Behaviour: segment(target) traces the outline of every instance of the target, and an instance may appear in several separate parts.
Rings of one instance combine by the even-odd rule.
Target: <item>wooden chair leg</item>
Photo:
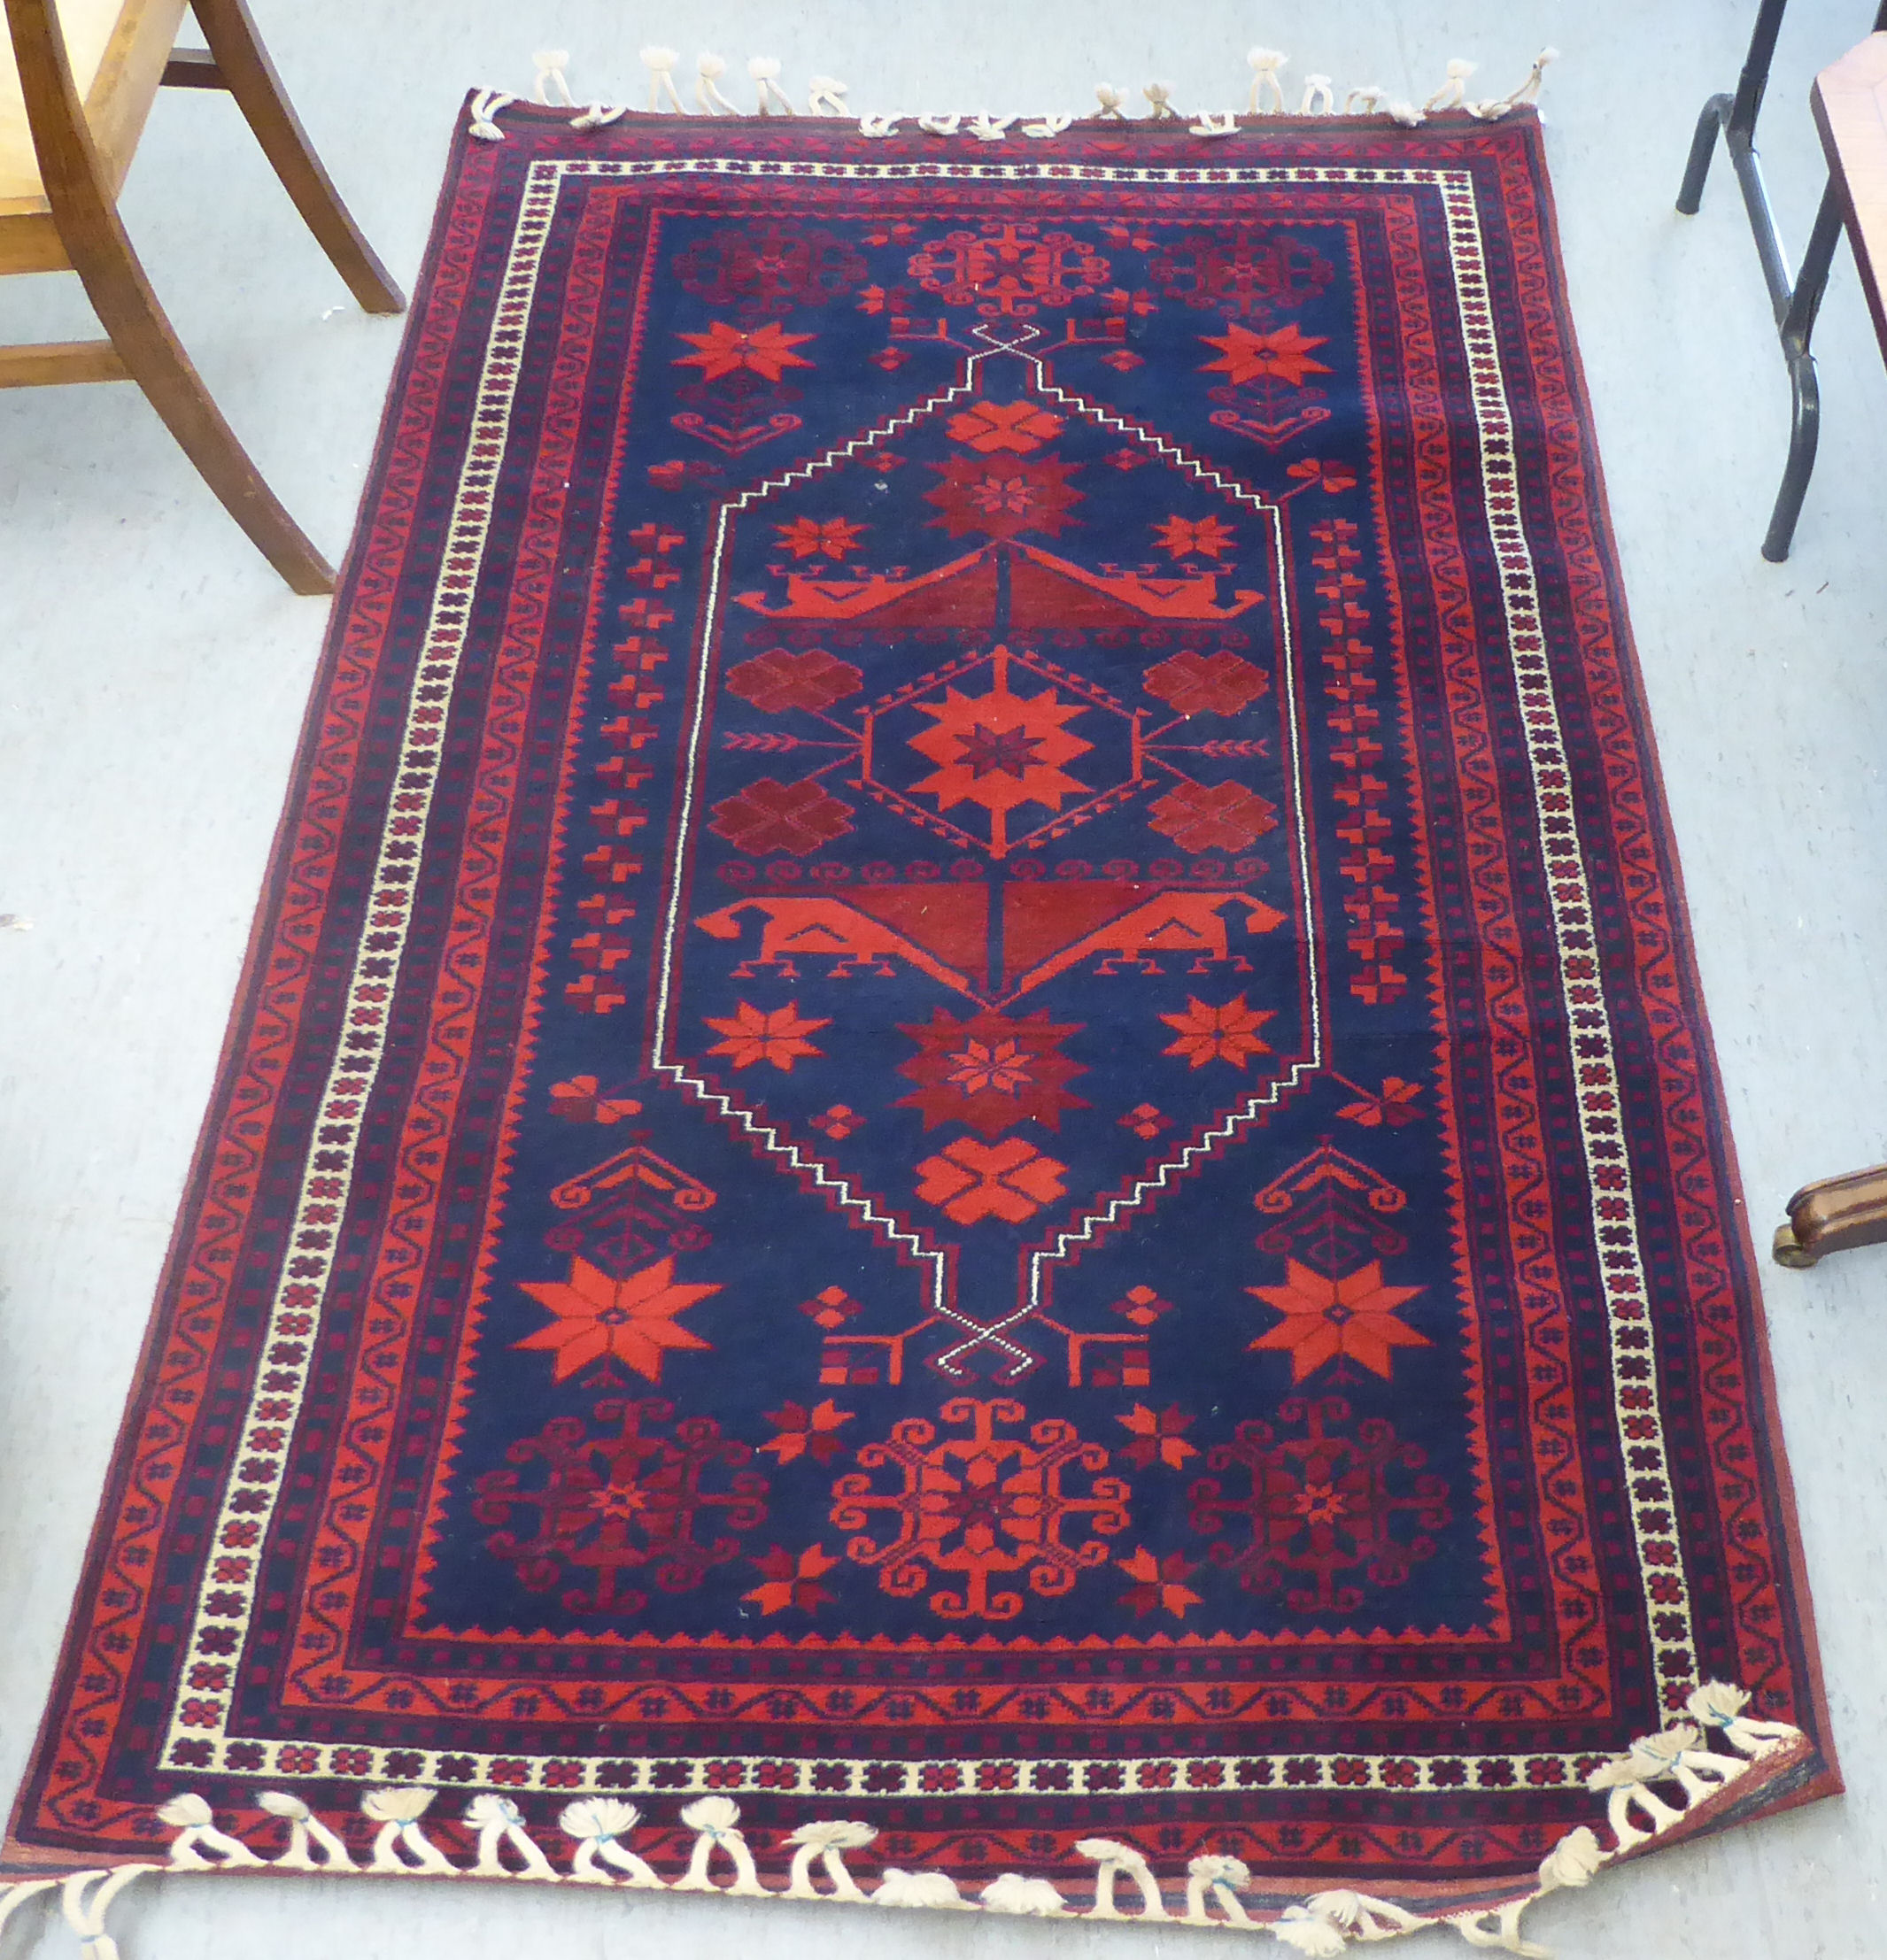
[[[244,0],[190,0],[223,84],[234,96],[263,150],[305,220],[363,309],[375,313],[398,313],[405,308],[405,297],[356,226],[305,135],[252,21]]]
[[[199,379],[155,297],[119,218],[74,87],[62,35],[48,8],[21,0],[4,0],[35,149],[61,243],[130,379],[135,380],[223,505],[295,591],[311,596],[333,590],[335,575],[264,482]]]
[[[271,490],[206,390],[151,289],[128,238],[119,229],[118,251],[101,248],[89,268],[75,251],[72,257],[90,299],[126,368],[227,510],[295,592],[310,597],[332,592],[336,573]]]

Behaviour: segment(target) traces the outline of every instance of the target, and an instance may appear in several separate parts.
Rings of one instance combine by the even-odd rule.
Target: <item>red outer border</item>
[[[1526,125],[1542,219],[1541,229],[1568,379],[1582,425],[1597,533],[1605,552],[1612,627],[1642,768],[1650,832],[1658,854],[1672,927],[1674,954],[1698,1038],[1696,1061],[1722,1154],[1726,1207],[1732,1215],[1749,1297],[1747,1356],[1758,1378],[1776,1526],[1784,1551],[1802,1655],[1806,1694],[1816,1716],[1815,1741],[1826,1768],[1771,1806],[1770,1815],[1846,1789],[1834,1743],[1793,1482],[1785,1448],[1768,1340],[1767,1317],[1735,1143],[1726,1115],[1723,1084],[1711,1022],[1696,962],[1687,896],[1637,646],[1624,598],[1623,575],[1588,381],[1574,329],[1557,210],[1541,125],[1536,112],[1527,111]]]

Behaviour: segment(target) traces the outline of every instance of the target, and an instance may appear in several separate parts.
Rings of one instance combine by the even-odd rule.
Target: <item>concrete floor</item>
[[[1887,783],[1882,546],[1887,529],[1887,383],[1852,266],[1839,263],[1820,330],[1828,429],[1793,559],[1772,567],[1756,552],[1786,438],[1786,392],[1751,244],[1727,174],[1688,222],[1670,206],[1697,105],[1735,78],[1754,0],[1511,0],[1502,8],[1328,0],[1301,13],[1205,0],[1152,10],[1126,0],[722,2],[632,16],[605,0],[253,1],[314,139],[396,274],[415,273],[453,115],[467,84],[529,85],[533,47],[568,47],[580,93],[640,96],[637,46],[654,35],[682,48],[780,54],[790,81],[820,69],[847,78],[858,105],[1081,111],[1095,79],[1172,78],[1181,104],[1241,103],[1252,38],[1289,50],[1294,67],[1421,96],[1456,53],[1478,58],[1490,94],[1513,85],[1543,42],[1563,50],[1546,95],[1560,222],[1624,566],[1756,1235],[1763,1242],[1798,1182],[1887,1157]],[[0,912],[31,922],[0,935],[0,1792],[14,1787],[33,1735],[215,1058],[325,617],[322,605],[290,597],[239,536],[134,392],[96,388],[0,396]],[[1848,1796],[1632,1867],[1542,1906],[1528,1928],[1564,1956],[1759,1960],[1887,1952],[1876,1912],[1887,1871],[1887,1687],[1875,1661],[1887,1610],[1885,1253],[1862,1253],[1808,1276],[1768,1274],[1775,1361]],[[276,489],[331,556],[344,549],[399,330],[354,311],[222,98],[183,94],[160,102],[125,198],[125,216],[184,341]],[[273,1880],[136,1887],[113,1914],[130,1960],[190,1960],[205,1952],[475,1960],[527,1952],[718,1956],[736,1940],[763,1959],[1072,1952],[1087,1926],[622,1896]],[[1772,85],[1765,151],[1791,237],[1804,238],[1820,184],[1807,81],[1868,25],[1860,0],[1797,0]],[[74,282],[35,278],[0,287],[0,339],[92,332]],[[1189,1934],[1110,1933],[1144,1956]]]

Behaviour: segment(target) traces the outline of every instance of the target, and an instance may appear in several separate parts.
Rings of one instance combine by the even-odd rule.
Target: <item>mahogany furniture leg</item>
[[[71,74],[62,36],[47,7],[23,0],[4,0],[35,152],[60,240],[129,378],[135,380],[220,501],[293,590],[308,596],[332,591],[335,574],[267,486],[206,390],[159,305],[118,216]]]
[[[192,8],[205,38],[220,85],[228,89],[300,214],[363,309],[375,313],[398,313],[405,308],[405,297],[357,227],[306,137],[252,21],[245,0],[191,0]]]
[[[1887,1165],[1814,1183],[1795,1193],[1787,1205],[1789,1222],[1777,1229],[1772,1249],[1777,1262],[1790,1269],[1808,1269],[1830,1253],[1887,1241]]]

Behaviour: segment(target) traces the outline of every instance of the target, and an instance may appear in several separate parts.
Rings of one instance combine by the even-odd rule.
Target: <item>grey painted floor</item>
[[[533,47],[568,47],[583,95],[640,93],[640,42],[762,53],[847,77],[860,104],[1082,110],[1094,80],[1172,79],[1181,104],[1241,102],[1252,38],[1289,50],[1294,66],[1421,96],[1456,53],[1480,58],[1489,93],[1513,85],[1541,43],[1563,50],[1546,96],[1561,226],[1622,555],[1757,1239],[1800,1180],[1887,1157],[1887,669],[1883,668],[1887,385],[1852,268],[1839,266],[1821,330],[1828,429],[1793,560],[1771,567],[1756,553],[1786,430],[1786,397],[1752,248],[1727,175],[1690,222],[1670,203],[1698,102],[1734,79],[1754,0],[1511,0],[1500,8],[1356,0],[1256,10],[1227,0],[770,0],[630,12],[603,0],[256,0],[256,11],[317,142],[395,273],[415,271],[457,103],[468,82],[529,85]],[[0,1792],[13,1788],[32,1736],[222,1030],[325,613],[287,595],[223,515],[135,393],[97,388],[0,396],[0,910],[32,922],[0,940]],[[1848,1796],[1628,1869],[1540,1909],[1529,1929],[1565,1955],[1745,1960],[1887,1953],[1887,1689],[1877,1661],[1887,1619],[1886,1253],[1767,1279],[1775,1352]],[[344,548],[399,329],[354,312],[223,99],[187,94],[159,102],[124,208],[182,336],[278,490],[332,556]],[[396,1887],[273,1879],[139,1887],[113,1915],[129,1960],[242,1953],[411,1959],[530,1953],[718,1956],[737,1939],[757,1956],[1063,1954],[1094,1937],[1085,1926],[474,1887]],[[1771,90],[1767,155],[1792,236],[1804,237],[1818,188],[1807,81],[1868,25],[1864,0],[1797,0]],[[73,282],[15,280],[0,288],[0,338],[90,332]],[[1140,1954],[1200,1936],[1118,1932]]]

